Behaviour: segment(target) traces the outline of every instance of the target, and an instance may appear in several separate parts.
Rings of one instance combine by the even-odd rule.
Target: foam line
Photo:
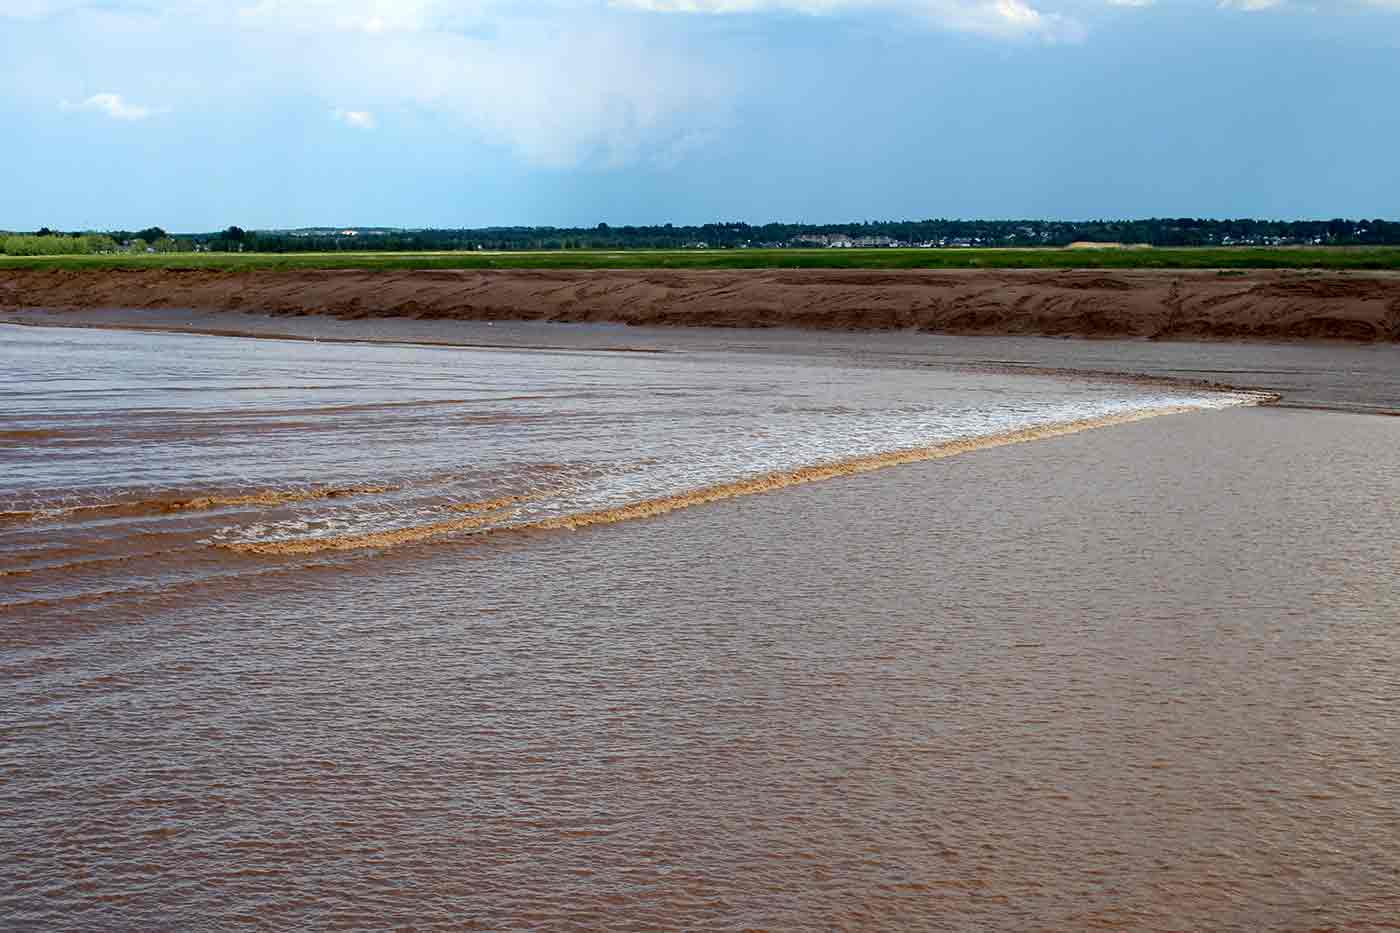
[[[478,528],[507,518],[512,512],[496,512],[395,530],[355,535],[292,539],[257,543],[226,543],[218,547],[238,553],[256,555],[305,555],[329,551],[338,551],[388,547],[427,540],[455,532]]]
[[[698,505],[869,472],[895,466],[944,458],[970,452],[1072,434],[1094,429],[1145,420],[1154,417],[1203,410],[1197,406],[1182,405],[1146,409],[1134,412],[1066,422],[977,437],[954,440],[933,445],[858,457],[832,463],[775,472],[752,478],[697,489],[674,495],[645,500],[625,506],[540,520],[516,527],[544,530],[571,529],[662,515]]]
[[[641,501],[617,507],[536,520],[506,527],[489,529],[485,532],[531,530],[568,530],[658,516],[699,505],[903,465],[1139,421],[1167,415],[1206,410],[1198,405],[1175,405],[1059,423],[859,457],[768,474]],[[326,551],[384,547],[420,542],[457,532],[481,528],[517,514],[516,510],[502,509],[488,513],[386,532],[323,538],[308,538],[261,543],[224,544],[220,547],[240,553],[262,555],[298,555]],[[505,506],[526,496],[504,498],[465,506]],[[1264,396],[1242,398],[1236,405],[1259,404]]]
[[[61,506],[44,509],[0,512],[0,521],[35,521],[47,519],[63,519],[74,516],[135,516],[168,514],[245,506],[265,507],[350,496],[378,494],[396,491],[402,487],[389,485],[358,485],[343,487],[329,487],[295,490],[267,490],[242,494],[216,494],[185,499],[159,499],[72,506]]]

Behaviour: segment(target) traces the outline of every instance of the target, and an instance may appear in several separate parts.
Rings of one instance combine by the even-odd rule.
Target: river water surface
[[[114,606],[268,569],[268,562],[230,559],[236,554],[320,556],[471,532],[564,523],[807,468],[1051,426],[1135,416],[1169,408],[1208,409],[1255,402],[1247,395],[1080,380],[838,363],[772,354],[491,349],[271,340],[72,329],[7,327],[0,362],[5,373],[0,532],[6,588],[0,608],[31,613],[114,612]]]
[[[423,347],[5,327],[0,346],[0,700],[0,926],[23,929],[416,927],[422,929],[1383,929],[1400,917],[1399,676],[1400,422],[1372,416],[1259,408],[1249,393],[768,352],[641,352]],[[846,476],[841,466],[879,467],[899,451],[912,463]]]

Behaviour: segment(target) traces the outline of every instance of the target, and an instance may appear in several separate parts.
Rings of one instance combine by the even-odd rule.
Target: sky
[[[138,229],[155,224],[177,232],[357,225],[462,227],[779,221],[817,223],[930,218],[1329,217],[1400,218],[1400,0],[361,0],[0,0],[0,229]]]

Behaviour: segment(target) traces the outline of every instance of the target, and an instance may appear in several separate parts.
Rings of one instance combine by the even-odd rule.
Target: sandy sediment
[[[451,320],[513,320],[739,327],[781,326],[847,330],[915,329],[943,333],[1172,338],[1400,340],[1400,275],[1385,273],[1286,271],[1054,270],[770,270],[705,270],[265,271],[164,270],[0,271],[0,310],[104,308],[238,310],[277,315],[327,315],[345,319],[388,317]]]

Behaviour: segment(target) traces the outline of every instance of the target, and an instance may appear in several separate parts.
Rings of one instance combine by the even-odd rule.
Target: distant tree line
[[[195,241],[190,238],[174,238],[159,227],[152,227],[138,232],[125,231],[81,232],[64,233],[45,228],[30,234],[0,232],[0,254],[16,256],[82,255],[122,253],[171,252],[187,252],[195,249]]]
[[[0,235],[0,253],[13,256],[81,255],[114,251],[117,245],[110,237],[103,235],[45,235]]]
[[[0,234],[0,251],[16,256],[155,251],[267,252],[400,251],[741,248],[783,248],[827,244],[843,245],[1059,247],[1078,242],[1141,244],[1164,247],[1320,245],[1357,246],[1400,245],[1400,222],[1380,220],[1279,221],[1244,219],[1156,218],[1140,220],[1053,221],[1049,220],[975,220],[869,221],[846,224],[749,224],[740,222],[681,225],[562,227],[497,227],[452,229],[334,228],[258,231],[232,226],[217,232],[172,236],[158,226],[136,231],[84,231],[64,233],[45,228],[30,234]]]
[[[235,228],[198,239],[214,251],[233,250],[268,252],[485,250],[648,249],[790,247],[815,245],[802,239],[850,237],[854,242],[884,240],[895,246],[1065,246],[1075,242],[1115,242],[1163,246],[1298,245],[1400,245],[1400,222],[1378,220],[1278,221],[1244,220],[1179,219],[1064,221],[1026,220],[999,221],[963,220],[881,221],[827,225],[719,223],[689,226],[678,225],[565,227],[504,227],[408,230],[379,228],[340,230],[243,231]]]

